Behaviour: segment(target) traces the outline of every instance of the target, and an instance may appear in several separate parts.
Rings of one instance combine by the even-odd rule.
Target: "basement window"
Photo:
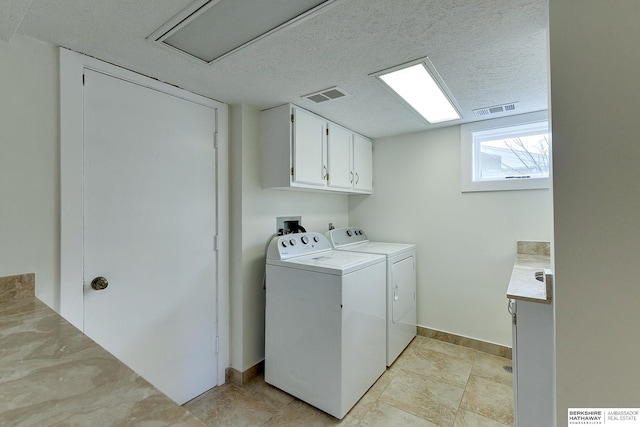
[[[549,189],[551,150],[548,113],[544,111],[466,124],[461,126],[462,173],[461,178],[462,192],[543,189]]]

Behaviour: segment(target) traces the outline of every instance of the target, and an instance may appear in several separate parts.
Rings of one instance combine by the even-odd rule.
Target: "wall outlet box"
[[[298,231],[298,228],[301,224],[301,216],[288,216],[284,217],[276,217],[276,233],[288,234],[293,233]]]

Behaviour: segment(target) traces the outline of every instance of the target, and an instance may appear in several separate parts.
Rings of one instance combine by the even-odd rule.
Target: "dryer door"
[[[415,294],[416,275],[415,270],[415,260],[413,256],[410,256],[394,263],[392,267],[392,320],[394,324],[399,323],[415,323],[415,319],[402,319],[410,312],[414,312],[416,307]]]

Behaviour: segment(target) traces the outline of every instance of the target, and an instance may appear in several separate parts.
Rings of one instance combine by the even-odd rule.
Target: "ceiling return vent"
[[[517,109],[518,102],[514,102],[512,103],[504,104],[490,107],[486,107],[473,110],[474,114],[479,117],[487,116],[495,114],[504,113],[508,113],[513,111]]]
[[[316,103],[320,103],[341,98],[345,97],[350,95],[346,91],[336,86],[326,89],[303,96],[302,98],[305,98]]]

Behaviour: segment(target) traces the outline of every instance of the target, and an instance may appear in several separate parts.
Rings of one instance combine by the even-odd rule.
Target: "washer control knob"
[[[313,239],[313,241],[317,243],[319,242],[319,238],[316,236],[314,236]]]
[[[281,246],[286,248],[288,246],[286,241],[283,240],[281,243]]]
[[[291,239],[289,242],[291,246],[294,246],[296,243],[295,239]]]
[[[346,233],[348,237],[352,237],[353,233],[351,230],[347,230]]]
[[[302,244],[308,244],[309,240],[307,236],[302,236],[300,240],[301,240]]]

